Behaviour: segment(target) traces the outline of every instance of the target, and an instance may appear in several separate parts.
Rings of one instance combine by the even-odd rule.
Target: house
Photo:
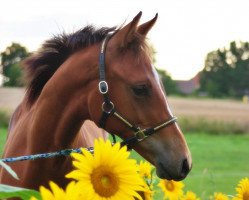
[[[183,94],[187,95],[191,94],[200,87],[200,72],[197,74],[192,79],[188,80],[176,80],[176,84],[179,91]]]

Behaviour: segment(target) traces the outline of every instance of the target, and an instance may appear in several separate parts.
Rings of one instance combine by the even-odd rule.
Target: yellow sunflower
[[[220,193],[214,193],[214,195],[213,200],[229,200],[229,197],[225,194],[218,192]]]
[[[72,182],[68,184],[65,191],[56,184],[54,182],[50,181],[49,183],[51,190],[51,191],[42,186],[40,188],[40,192],[42,200],[82,200],[82,199],[84,196],[82,192],[82,188],[79,184],[72,181]],[[29,200],[38,200],[34,197],[33,197]]]
[[[116,143],[113,147],[110,141],[106,142],[102,139],[95,141],[94,150],[94,155],[93,155],[84,149],[82,149],[82,154],[73,153],[72,157],[76,160],[72,162],[76,169],[70,173],[65,176],[68,178],[72,178],[80,182],[85,191],[87,191],[87,195],[88,199],[100,200],[104,200],[106,199],[110,200],[123,199],[134,199],[134,197],[141,199],[141,197],[137,191],[144,191],[143,181],[137,172],[138,171],[136,161],[132,159],[128,159],[130,153],[128,152],[126,147],[120,147],[120,143]]]
[[[191,191],[187,191],[185,195],[182,197],[181,196],[181,200],[199,200],[199,198],[197,198],[196,194]]]
[[[153,168],[151,164],[145,161],[140,161],[140,164],[138,165],[139,169],[139,173],[142,178],[146,178],[151,179],[151,172]]]
[[[161,186],[161,188],[164,193],[164,198],[167,199],[172,200],[176,200],[180,198],[181,196],[182,198],[183,193],[183,189],[184,185],[181,181],[177,182],[172,180],[165,180],[161,179],[158,185],[160,188]]]
[[[233,199],[238,200],[249,200],[249,179],[247,178],[245,178],[241,180],[238,185],[236,189],[237,193],[237,196]]]
[[[146,200],[152,200],[153,199],[154,191],[153,192],[152,187],[148,186],[145,182],[144,187],[144,191],[142,193],[143,199]]]

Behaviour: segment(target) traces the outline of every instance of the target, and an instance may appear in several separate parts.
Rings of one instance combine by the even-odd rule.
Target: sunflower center
[[[110,197],[112,196],[118,191],[119,187],[119,180],[116,174],[112,172],[110,168],[109,167],[101,166],[95,169],[94,169],[91,175],[91,182],[96,193],[97,193],[102,197]]]
[[[249,200],[249,192],[245,192],[243,195],[243,200]]]
[[[166,181],[165,184],[166,189],[169,191],[173,191],[175,188],[174,184],[170,181]]]
[[[107,176],[109,175],[105,175],[101,177],[101,185],[102,183],[103,187],[107,187],[105,188],[110,187],[111,183],[111,179],[110,181],[111,177]]]

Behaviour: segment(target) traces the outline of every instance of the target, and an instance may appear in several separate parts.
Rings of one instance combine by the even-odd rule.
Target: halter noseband
[[[145,129],[141,129],[140,127],[135,125],[131,123],[124,117],[119,113],[117,111],[113,103],[110,99],[108,93],[108,83],[106,82],[105,71],[105,51],[107,43],[111,35],[107,35],[107,36],[103,41],[101,45],[100,53],[99,58],[99,76],[100,80],[98,85],[99,89],[99,91],[102,95],[104,100],[102,106],[102,116],[100,120],[99,125],[101,128],[105,128],[106,122],[109,116],[113,116],[118,119],[122,122],[130,129],[134,132],[134,136],[128,138],[121,142],[121,145],[127,145],[129,149],[130,147],[136,143],[141,141],[160,130],[161,129],[177,121],[177,117],[174,116],[160,124],[154,127],[149,128]],[[115,135],[111,133],[111,134],[113,138],[114,142],[116,142]]]

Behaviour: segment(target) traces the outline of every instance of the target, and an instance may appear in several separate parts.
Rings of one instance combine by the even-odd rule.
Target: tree
[[[172,79],[170,75],[165,71],[160,69],[157,69],[157,71],[161,79],[163,85],[167,93],[167,94],[171,95],[169,94],[175,94],[179,93],[178,89],[177,88],[176,82],[173,80]]]
[[[3,85],[6,86],[14,87],[17,86],[23,86],[22,75],[22,73],[20,65],[21,60],[22,60],[29,55],[29,54],[26,48],[17,43],[12,43],[11,45],[6,48],[4,52],[1,53],[1,57],[2,73],[4,77],[4,81]]]
[[[236,42],[234,41],[230,43],[229,48],[225,48],[210,52],[207,56],[205,61],[205,65],[203,70],[201,74],[200,83],[200,90],[208,92],[209,95],[213,97],[227,97],[225,96],[234,97],[239,97],[243,95],[249,91],[249,43],[245,42]]]

